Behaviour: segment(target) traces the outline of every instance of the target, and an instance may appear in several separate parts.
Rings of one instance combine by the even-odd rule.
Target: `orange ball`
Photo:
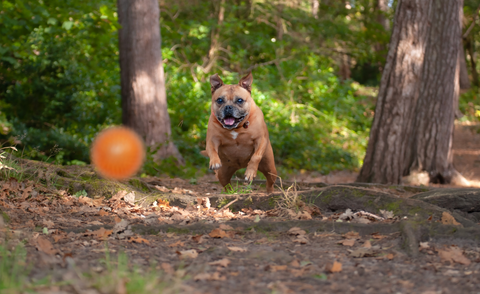
[[[92,145],[91,152],[91,161],[101,175],[107,178],[118,180],[124,180],[134,175],[141,167],[145,158],[145,148],[142,139],[131,129],[124,127],[113,127],[105,130],[98,134]]]

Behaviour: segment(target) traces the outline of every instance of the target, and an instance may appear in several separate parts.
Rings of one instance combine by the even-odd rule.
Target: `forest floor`
[[[15,158],[18,168],[11,179],[0,181],[0,293],[11,293],[302,293],[480,293],[480,189],[456,187],[354,184],[355,172],[339,172],[329,176],[302,174],[285,182],[271,195],[264,193],[261,180],[249,185],[237,181],[231,194],[224,194],[217,182],[207,176],[197,181],[165,178],[139,178],[124,182],[111,182],[99,178],[90,167],[64,167]],[[480,140],[479,126],[457,125],[454,147],[455,165],[473,184],[480,179]]]

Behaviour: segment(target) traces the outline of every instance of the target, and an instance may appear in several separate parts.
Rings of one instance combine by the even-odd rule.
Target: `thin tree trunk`
[[[480,85],[479,75],[476,66],[476,61],[475,56],[474,41],[469,38],[467,40],[467,49],[470,56],[471,73],[472,75],[473,84],[477,87],[479,87]]]
[[[312,14],[316,20],[317,19],[318,19],[319,8],[320,4],[320,0],[312,0]]]
[[[471,86],[468,74],[468,71],[466,62],[465,53],[463,45],[463,41],[460,39],[459,59],[460,73],[459,77],[460,89],[464,90],[469,89],[470,89]]]
[[[117,0],[119,20],[121,27],[119,31],[122,106],[123,112],[122,118],[123,124],[135,130],[145,139],[146,145],[159,150],[155,154],[154,159],[158,160],[172,156],[176,157],[181,164],[183,159],[170,138],[171,132],[170,118],[167,109],[167,103],[161,51],[161,41],[159,19],[159,6],[157,0]]]
[[[364,182],[391,183],[399,184],[403,177],[414,171],[428,171],[431,180],[444,183],[459,175],[453,168],[451,151],[453,134],[454,111],[458,102],[459,78],[459,41],[461,36],[460,15],[464,0],[441,1],[437,0],[400,0],[397,7],[394,26],[386,65],[381,81],[373,125],[371,129],[370,138],[363,166],[357,180]]]

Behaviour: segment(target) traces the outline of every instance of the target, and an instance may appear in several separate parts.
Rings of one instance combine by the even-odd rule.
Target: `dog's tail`
[[[208,157],[208,152],[205,150],[204,150],[199,153],[202,155]]]

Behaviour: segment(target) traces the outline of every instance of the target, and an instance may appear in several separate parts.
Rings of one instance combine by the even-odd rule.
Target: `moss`
[[[252,197],[248,197],[248,198],[244,200],[244,206],[247,207],[251,207],[249,206],[253,205],[253,201]]]
[[[151,191],[149,187],[143,181],[136,179],[131,179],[130,181],[129,179],[129,184],[136,188],[140,191],[147,193]]]
[[[353,196],[357,198],[360,198],[365,196],[365,191],[358,189],[354,189],[350,190]]]
[[[58,172],[56,172],[58,176],[64,177],[67,178],[73,178],[73,176],[65,171],[60,169],[58,170],[56,171]]]
[[[332,200],[333,196],[333,191],[327,191],[326,193],[322,193],[321,202],[324,203],[328,203]]]
[[[231,200],[230,200],[226,198],[220,198],[219,200],[218,198],[217,204],[217,208],[220,208],[228,204]]]
[[[171,227],[167,229],[167,233],[184,234],[190,234],[190,230],[189,230],[185,228],[175,228]]]
[[[6,223],[9,223],[10,222],[10,218],[9,215],[2,211],[0,211],[0,215]]]
[[[268,204],[267,204],[271,209],[275,208],[277,202],[278,202],[281,197],[282,196],[277,195],[277,196],[272,197],[268,200]]]

